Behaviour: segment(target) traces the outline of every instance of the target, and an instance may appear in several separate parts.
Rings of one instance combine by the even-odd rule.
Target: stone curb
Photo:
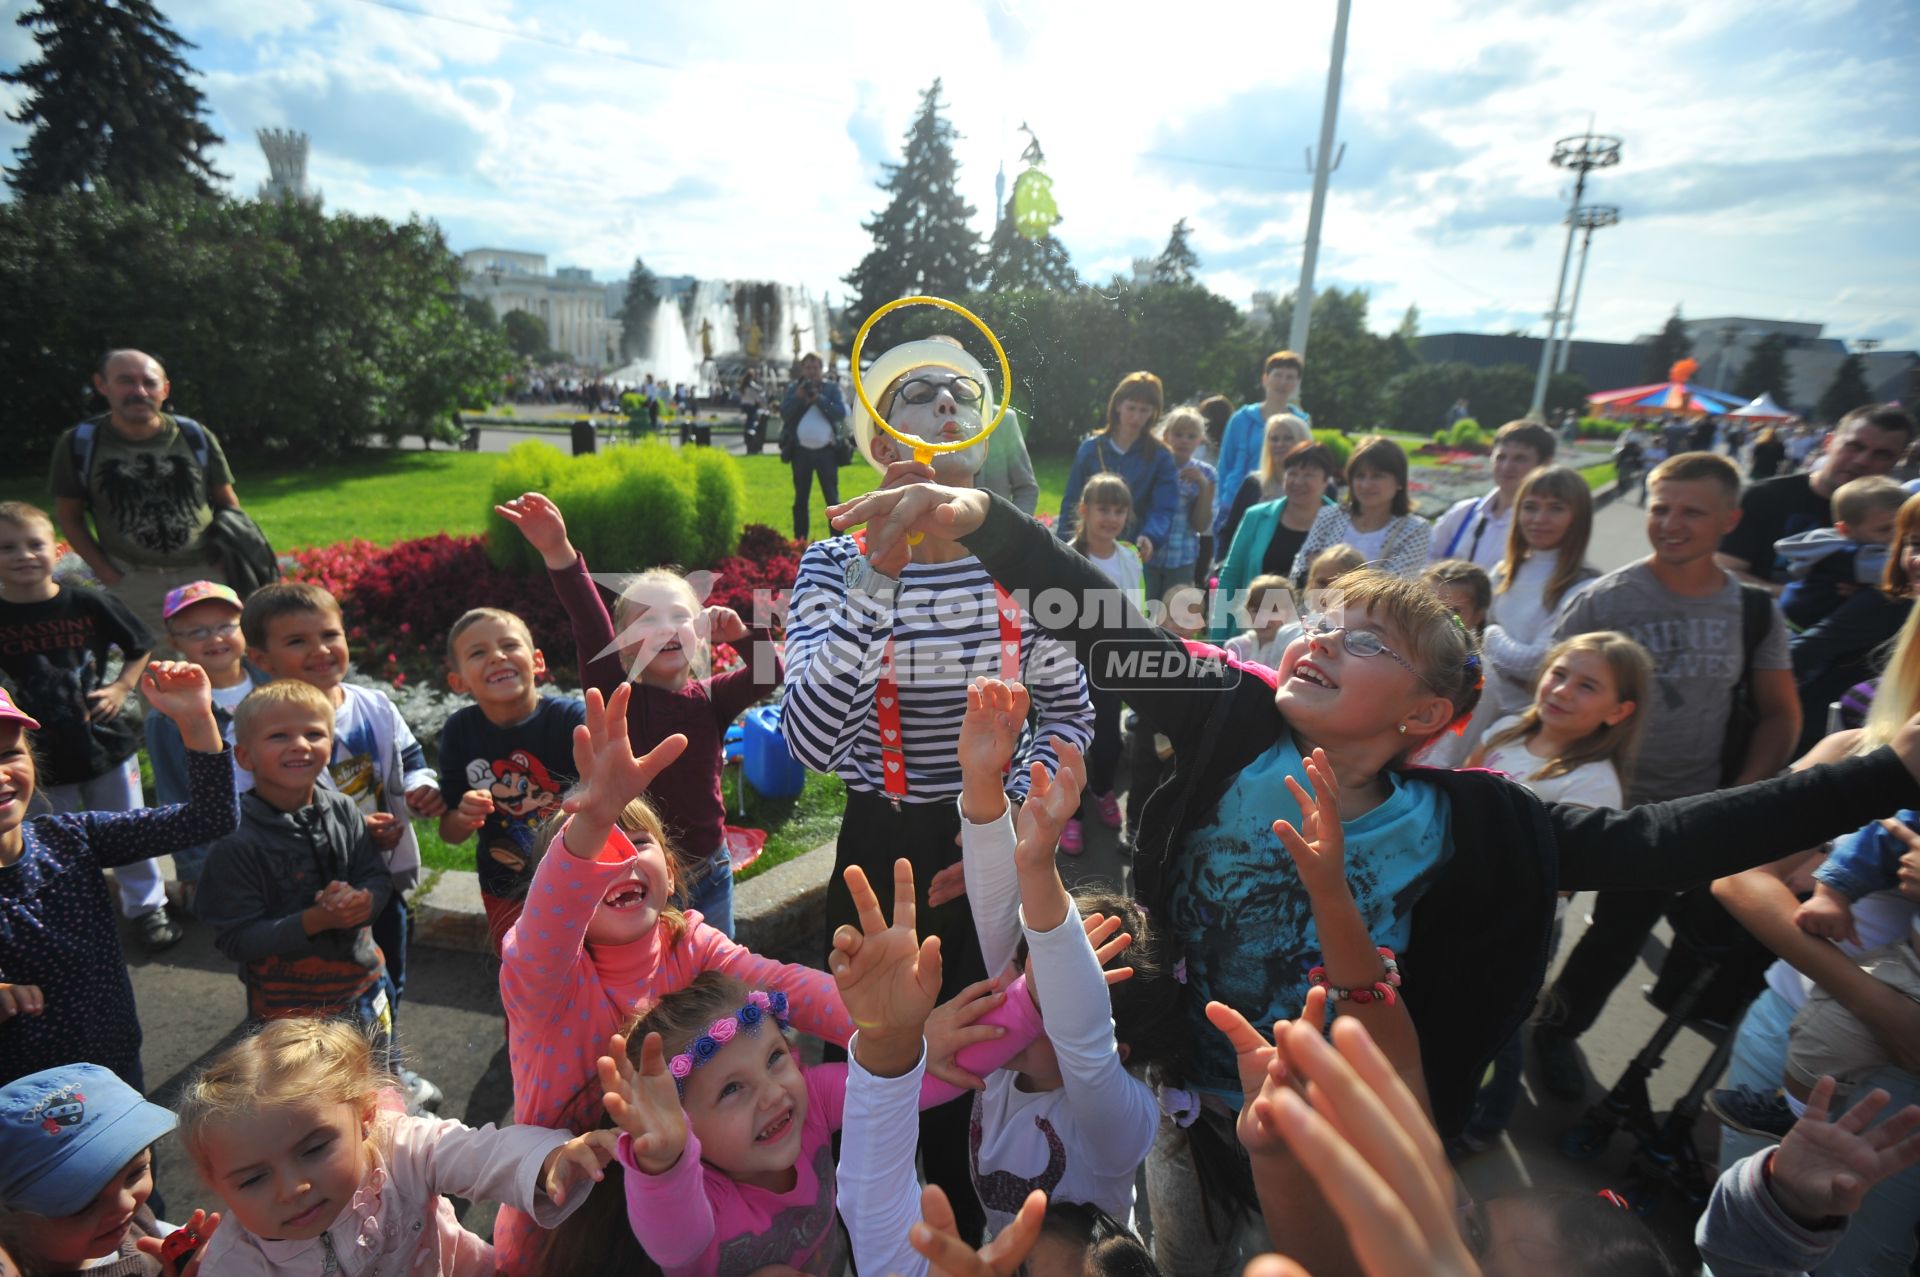
[[[834,863],[834,844],[828,843],[736,886],[734,900],[736,941],[760,954],[808,953],[818,949],[823,940],[825,891]],[[472,871],[435,870],[409,898],[412,913],[410,943],[463,952],[492,953],[487,922],[481,903],[477,875]]]

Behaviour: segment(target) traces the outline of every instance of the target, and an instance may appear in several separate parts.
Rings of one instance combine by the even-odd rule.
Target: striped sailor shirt
[[[936,564],[907,564],[891,605],[848,589],[848,576],[860,573],[865,557],[852,536],[813,542],[803,555],[791,600],[786,633],[787,687],[782,719],[790,750],[808,769],[840,776],[852,790],[885,793],[877,701],[882,655],[892,639],[909,803],[951,801],[963,787],[957,751],[968,686],[976,676],[1000,677],[1000,627],[993,581],[974,556]],[[1083,672],[1070,649],[1039,629],[1022,607],[1019,620],[1020,678],[1029,691],[1036,718],[1015,754],[1007,785],[1009,794],[1024,796],[1031,761],[1058,766],[1051,740],[1057,736],[1086,750],[1092,741],[1093,713]]]

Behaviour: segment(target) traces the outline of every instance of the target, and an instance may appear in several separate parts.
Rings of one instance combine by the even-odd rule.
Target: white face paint
[[[910,370],[901,380],[901,391],[895,394],[886,416],[888,424],[901,434],[937,444],[950,444],[980,435],[986,406],[984,386],[980,397],[971,403],[963,402],[954,394],[953,379],[962,375],[945,366],[925,365]],[[979,471],[985,460],[984,445],[935,454],[933,462],[936,472],[969,477]],[[875,454],[884,464],[899,458],[907,449],[889,435],[876,430],[874,442]],[[933,392],[928,401],[917,403],[907,402],[907,387],[914,383]]]

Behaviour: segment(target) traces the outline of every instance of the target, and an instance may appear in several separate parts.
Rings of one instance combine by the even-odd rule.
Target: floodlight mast
[[[1567,311],[1567,322],[1559,344],[1555,372],[1565,372],[1568,366],[1573,329],[1583,285],[1593,231],[1617,224],[1619,220],[1619,210],[1617,206],[1589,205],[1575,210],[1575,224],[1583,231],[1579,265],[1576,272],[1574,289]]]
[[[1299,285],[1296,291],[1288,347],[1303,358],[1307,349],[1314,291],[1314,276],[1330,173],[1339,161],[1333,151],[1351,0],[1339,0],[1332,42],[1332,49],[1317,152],[1313,158],[1314,182]]]
[[[1585,134],[1564,138],[1556,142],[1551,161],[1555,166],[1575,170],[1576,182],[1567,217],[1568,232],[1558,277],[1552,310],[1547,315],[1549,323],[1528,416],[1543,420],[1546,396],[1555,352],[1555,342],[1563,314],[1561,309],[1576,230],[1575,218],[1580,207],[1588,173],[1595,169],[1613,166],[1620,162],[1622,142],[1618,137],[1594,134],[1590,128]]]

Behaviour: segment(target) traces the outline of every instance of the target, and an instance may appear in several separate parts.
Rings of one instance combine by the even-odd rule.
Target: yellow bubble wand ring
[[[881,430],[910,449],[915,461],[928,465],[936,453],[959,451],[985,441],[1005,418],[1010,403],[1011,375],[1009,360],[999,339],[977,315],[958,303],[931,295],[915,295],[890,301],[877,308],[863,323],[856,334],[850,358],[853,387],[859,402]],[[997,357],[1002,375],[1002,396],[997,412],[980,433],[971,438],[938,444],[904,435],[882,417],[869,397],[862,379],[860,357],[866,337],[877,321],[895,309],[918,304],[929,305],[961,315],[969,321],[985,336]],[[911,546],[920,542],[923,534],[911,532],[906,539]]]

